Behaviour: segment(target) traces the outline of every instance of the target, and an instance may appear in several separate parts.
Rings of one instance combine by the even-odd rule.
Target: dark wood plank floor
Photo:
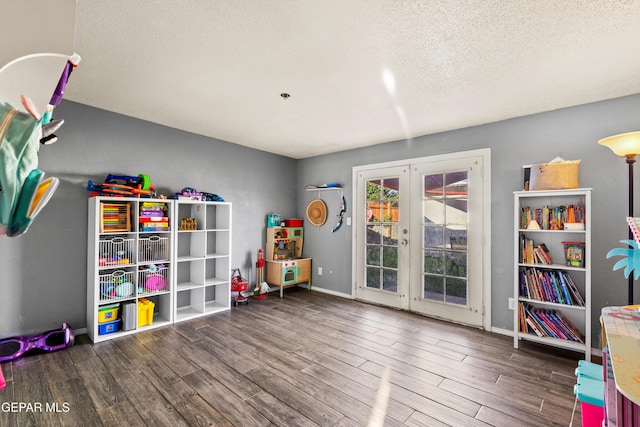
[[[299,288],[286,289],[283,300],[272,294],[266,300],[255,300],[226,312],[93,345],[86,336],[79,336],[72,348],[52,353],[34,354],[1,366],[8,384],[0,393],[0,426],[284,426],[366,426],[376,413],[384,426],[569,426],[573,407],[573,372],[580,354],[562,353],[549,347],[512,348],[512,338],[442,322],[401,311],[365,304]],[[574,425],[580,425],[579,404]]]

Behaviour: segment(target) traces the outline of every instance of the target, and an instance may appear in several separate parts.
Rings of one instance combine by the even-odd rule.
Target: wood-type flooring
[[[516,350],[510,337],[452,324],[405,312],[350,300],[300,288],[289,288],[282,299],[275,293],[224,312],[95,344],[81,334],[72,348],[50,353],[36,353],[1,365],[8,385],[0,391],[0,426],[243,426],[490,426],[569,426],[574,405],[574,371],[580,354],[564,353],[552,347],[525,344]],[[580,425],[579,404],[573,425]]]

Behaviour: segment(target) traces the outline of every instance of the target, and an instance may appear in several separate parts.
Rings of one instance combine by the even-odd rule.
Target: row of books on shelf
[[[585,208],[583,204],[573,205],[551,207],[545,206],[539,208],[521,207],[520,226],[521,229],[527,229],[531,221],[535,220],[541,229],[548,230],[562,230],[565,223],[585,223]]]
[[[561,304],[580,306],[585,306],[585,301],[570,275],[566,272],[561,270],[542,270],[538,268],[531,267],[520,270],[519,287],[520,296],[530,299]]]
[[[584,344],[584,336],[560,311],[548,309],[537,308],[529,304],[519,303],[519,331],[525,333],[532,332],[541,337],[549,337],[579,342]]]
[[[536,245],[532,239],[528,239],[526,236],[522,235],[520,245],[521,262],[528,264],[537,264],[552,265],[553,263],[548,248],[544,243]]]

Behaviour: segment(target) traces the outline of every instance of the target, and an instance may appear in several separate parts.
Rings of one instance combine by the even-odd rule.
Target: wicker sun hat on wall
[[[306,211],[307,218],[314,226],[322,226],[326,222],[327,216],[327,209],[326,205],[323,200],[319,199],[312,200],[307,206]]]

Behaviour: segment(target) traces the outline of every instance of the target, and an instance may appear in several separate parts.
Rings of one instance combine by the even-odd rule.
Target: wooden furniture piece
[[[280,289],[280,297],[283,297],[283,288],[296,285],[307,282],[309,291],[311,288],[311,268],[312,262],[311,258],[302,257],[304,230],[302,227],[267,227],[267,239],[265,255],[266,273],[266,281],[269,285],[278,286]]]
[[[640,425],[640,360],[638,356],[638,348],[640,348],[640,318],[639,305],[622,307],[603,307],[600,319],[602,328],[603,342],[606,346],[608,355],[603,362],[605,368],[610,367],[613,372],[613,378],[605,377],[605,405],[607,418],[616,422],[618,426]]]
[[[231,203],[188,200],[175,200],[174,205],[174,216],[177,224],[189,225],[175,231],[176,238],[174,258],[175,304],[174,320],[177,322],[225,310],[230,309],[231,251],[231,229],[232,207]]]
[[[285,287],[297,285],[303,283],[307,283],[307,288],[311,291],[311,270],[312,262],[311,258],[300,258],[280,261],[272,261],[266,260],[266,281],[271,286],[278,286],[280,289],[280,297],[283,297],[283,291]]]
[[[137,332],[173,323],[172,245],[173,241],[171,212],[173,201],[156,199],[139,199],[115,197],[93,197],[88,199],[87,293],[87,334],[94,343]],[[145,321],[140,316],[140,312],[147,315]]]
[[[514,302],[514,347],[517,348],[520,340],[526,340],[585,353],[585,360],[590,360],[591,350],[591,189],[571,189],[548,191],[518,191],[514,193]],[[541,229],[532,229],[523,223],[523,210],[534,211],[539,208],[544,214],[546,208],[583,206],[584,218],[584,227],[574,225],[571,229],[553,229],[556,221],[543,220],[540,224]],[[560,329],[559,335],[555,329],[563,325],[554,322],[558,317],[567,320],[577,329],[577,333],[583,336],[582,342],[573,340]],[[573,282],[583,300],[582,305],[573,298],[569,304],[561,284],[568,279]],[[530,249],[543,244],[548,249],[552,264],[541,263],[540,259],[525,255],[530,253]],[[538,325],[526,322],[527,310],[535,312],[547,317],[548,322]],[[582,263],[567,259],[567,249],[581,248]],[[579,242],[583,245],[571,245],[566,242]],[[537,286],[539,291],[537,296],[532,289]],[[527,241],[533,241],[532,245],[527,249]],[[550,334],[545,333],[544,328],[550,329]],[[539,329],[540,335],[536,333],[534,329]],[[553,337],[554,333],[560,337]]]

